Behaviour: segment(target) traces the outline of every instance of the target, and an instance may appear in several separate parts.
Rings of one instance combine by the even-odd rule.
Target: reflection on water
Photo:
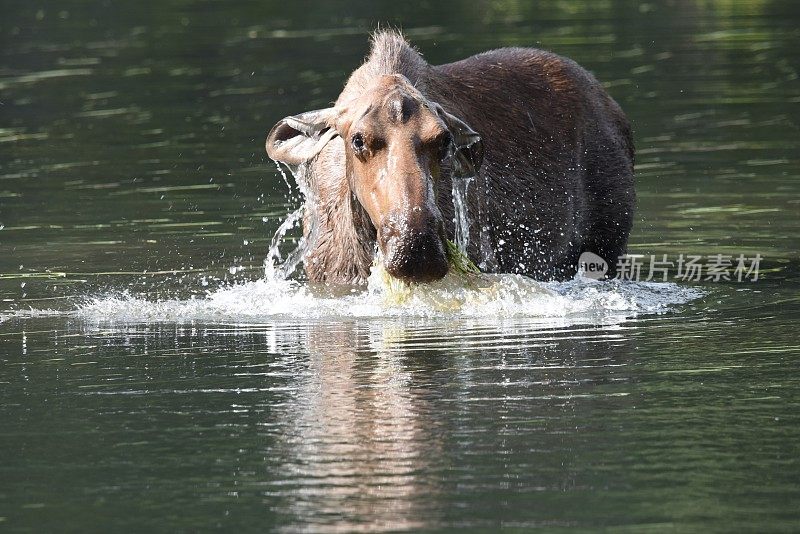
[[[87,322],[81,319],[11,319],[4,327],[8,359],[2,370],[4,449],[16,451],[19,462],[2,466],[4,479],[21,490],[6,497],[8,520],[21,525],[54,525],[63,511],[86,507],[107,517],[107,525],[186,526],[186,515],[234,529],[256,520],[292,531],[309,528],[322,531],[432,528],[460,524],[489,528],[511,518],[516,526],[673,524],[675,509],[683,510],[682,525],[761,523],[782,510],[782,495],[796,495],[797,384],[786,380],[784,360],[796,348],[750,339],[741,319],[715,320],[709,307],[604,326],[542,324],[541,319],[346,319],[338,322],[293,320],[229,325]],[[781,331],[774,318],[756,317],[767,337]],[[182,516],[172,516],[159,501],[181,497]],[[768,485],[751,473],[773,473]]]
[[[226,530],[349,531],[566,527],[619,529],[796,531],[800,516],[798,347],[794,330],[800,311],[797,92],[798,9],[790,0],[641,2],[452,2],[419,5],[362,1],[344,16],[339,5],[276,2],[210,3],[161,1],[137,4],[65,1],[57,5],[19,4],[4,9],[0,24],[0,356],[0,529],[16,531],[91,530]],[[299,283],[276,284],[262,279],[266,251],[281,220],[301,203],[263,153],[265,132],[280,116],[328,105],[366,51],[366,32],[378,22],[401,25],[432,63],[443,63],[496,46],[537,45],[570,56],[593,71],[629,114],[636,134],[638,207],[630,252],[642,254],[762,254],[762,274],[757,283],[592,284],[576,282],[548,286],[554,298],[491,299],[469,312],[387,306],[378,293],[335,293]],[[286,251],[300,236],[295,228],[287,233]]]
[[[388,529],[418,529],[430,524],[429,507],[418,498],[422,493],[434,497],[438,492],[435,484],[423,475],[430,467],[429,460],[441,455],[442,442],[437,437],[437,423],[425,390],[414,386],[414,376],[390,353],[382,352],[380,332],[373,333],[377,338],[372,340],[352,322],[339,325],[315,325],[307,329],[310,377],[298,385],[292,408],[287,411],[286,462],[280,469],[293,481],[292,486],[302,488],[285,512],[290,517],[322,525],[328,524],[341,531]]]
[[[435,528],[467,522],[486,529],[512,518],[517,527],[594,524],[660,527],[675,523],[675,509],[683,510],[682,524],[698,527],[706,523],[760,525],[781,513],[785,495],[797,495],[796,466],[797,388],[778,363],[789,351],[777,344],[754,345],[735,323],[717,324],[700,309],[677,317],[656,317],[614,326],[551,327],[516,318],[493,324],[474,319],[449,320],[403,319],[309,323],[296,321],[230,326],[109,325],[85,329],[82,323],[30,319],[23,331],[4,336],[13,360],[3,367],[4,396],[17,401],[3,404],[4,449],[17,451],[21,462],[2,466],[4,479],[21,490],[6,497],[8,520],[20,525],[54,525],[64,511],[78,509],[105,517],[109,526],[186,526],[187,516],[231,528],[258,521],[291,531],[309,528],[320,531]],[[174,516],[158,501],[180,495],[182,515]],[[739,350],[720,353],[717,348],[722,335]],[[772,473],[772,482],[766,485],[758,473]]]

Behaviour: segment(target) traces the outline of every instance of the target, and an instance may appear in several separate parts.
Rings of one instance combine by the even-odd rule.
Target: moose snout
[[[430,282],[440,279],[447,274],[449,266],[446,249],[443,224],[440,216],[422,208],[417,207],[410,210],[407,214],[386,217],[386,222],[381,226],[379,240],[384,257],[384,265],[389,274],[405,281],[421,283]]]

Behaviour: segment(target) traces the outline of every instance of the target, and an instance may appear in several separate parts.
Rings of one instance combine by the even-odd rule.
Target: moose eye
[[[357,133],[352,136],[351,143],[353,148],[356,153],[359,153],[363,151],[365,147],[365,142],[362,134]]]
[[[440,136],[439,145],[439,156],[440,162],[448,158],[452,153],[452,148],[453,140],[452,136],[449,132],[445,132],[444,134]]]

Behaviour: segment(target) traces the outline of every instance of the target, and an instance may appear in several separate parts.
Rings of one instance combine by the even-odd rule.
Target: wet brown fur
[[[574,276],[579,255],[584,251],[595,252],[609,261],[612,275],[617,256],[624,253],[632,223],[635,198],[633,178],[633,144],[627,118],[594,77],[571,60],[538,49],[508,48],[488,51],[454,63],[431,67],[396,31],[380,31],[373,36],[371,51],[364,64],[354,71],[337,100],[337,107],[367,92],[381,75],[401,74],[427,98],[459,118],[482,136],[484,147],[483,164],[468,197],[472,239],[468,255],[486,271],[523,273],[539,279],[562,279]],[[364,284],[372,263],[376,240],[376,229],[354,194],[348,176],[344,140],[334,137],[311,163],[310,181],[314,206],[306,213],[306,231],[314,217],[320,230],[314,247],[306,256],[305,268],[310,281]],[[445,167],[436,182],[436,200],[445,222],[447,234],[453,236],[453,212],[450,177]]]

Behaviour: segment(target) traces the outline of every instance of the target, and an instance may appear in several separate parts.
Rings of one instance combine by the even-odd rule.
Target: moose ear
[[[480,135],[464,122],[455,116],[445,111],[437,104],[437,111],[453,137],[454,151],[454,159],[453,170],[454,176],[462,178],[476,176],[483,160],[483,143]]]
[[[334,125],[337,114],[334,107],[320,110],[311,111],[294,116],[287,117],[278,122],[269,132],[266,142],[266,150],[269,157],[274,160],[295,166],[313,159],[331,139],[338,135]]]

